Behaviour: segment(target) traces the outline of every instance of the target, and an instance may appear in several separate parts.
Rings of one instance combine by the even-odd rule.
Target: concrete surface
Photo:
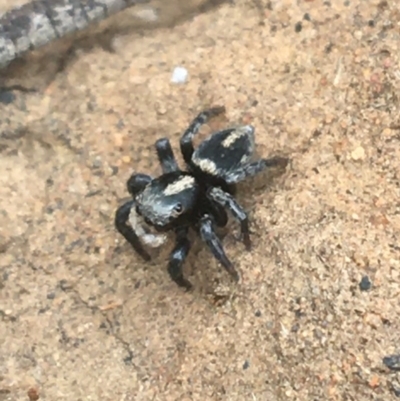
[[[109,30],[112,52],[100,43],[98,35],[77,41],[65,57],[71,38],[27,57],[1,73],[2,85],[23,85],[37,92],[2,91],[0,109],[0,272],[0,400],[94,400],[237,401],[392,400],[400,377],[383,366],[382,357],[400,352],[399,253],[400,204],[399,199],[400,156],[399,133],[399,6],[387,1],[254,1],[237,0],[174,19],[174,5],[170,6],[169,22],[145,31],[139,22],[135,29]],[[166,274],[167,247],[149,263],[144,265],[112,227],[114,210],[126,196],[125,183],[132,171],[160,173],[152,145],[161,136],[167,135],[176,149],[181,132],[202,108],[223,103],[227,109],[226,118],[210,123],[210,130],[240,122],[251,122],[257,129],[258,152],[263,155],[286,154],[293,160],[289,169],[267,186],[262,178],[249,183],[240,197],[251,213],[253,250],[250,254],[234,238],[238,228],[233,224],[223,241],[243,280],[236,286],[198,240],[184,271],[195,286],[195,293],[183,293]],[[174,67],[183,66],[189,70],[189,82],[179,85],[169,83]],[[373,283],[369,291],[361,291],[359,284],[364,275]],[[2,10],[18,2],[1,0]]]

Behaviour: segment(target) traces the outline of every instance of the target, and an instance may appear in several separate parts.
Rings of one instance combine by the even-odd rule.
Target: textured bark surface
[[[141,3],[146,3],[150,0],[36,0],[13,9],[0,16],[0,68],[7,66],[14,59],[29,50],[38,48],[56,39],[85,28],[90,24],[104,19],[128,7]]]

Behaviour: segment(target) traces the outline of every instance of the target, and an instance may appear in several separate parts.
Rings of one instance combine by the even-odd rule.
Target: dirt
[[[145,21],[132,10],[106,23],[106,34],[100,30],[68,38],[31,54],[1,73],[1,86],[34,91],[3,89],[0,95],[0,320],[0,400],[90,400],[235,401],[394,400],[400,391],[400,376],[383,365],[383,357],[400,352],[399,178],[400,174],[399,113],[399,7],[393,1],[237,1],[203,7],[200,1],[159,5],[159,19],[147,30]],[[184,272],[196,289],[186,294],[169,279],[166,266],[170,244],[145,264],[113,228],[114,210],[127,198],[126,181],[132,172],[160,174],[153,143],[162,136],[169,137],[178,157],[179,137],[198,112],[211,105],[226,105],[226,117],[210,122],[208,131],[243,122],[255,125],[258,154],[263,156],[286,155],[292,160],[286,171],[270,180],[263,175],[243,186],[239,199],[250,213],[253,249],[248,253],[236,239],[237,225],[232,221],[223,244],[243,279],[236,285],[197,238]],[[181,65],[189,72],[187,83],[171,84],[172,71]],[[1,0],[2,11],[18,3]]]

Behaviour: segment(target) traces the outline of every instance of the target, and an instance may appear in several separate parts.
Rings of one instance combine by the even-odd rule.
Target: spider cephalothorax
[[[215,226],[222,227],[226,225],[228,220],[226,208],[240,224],[243,241],[248,251],[251,247],[247,214],[234,198],[235,184],[268,168],[276,166],[286,167],[289,159],[281,157],[252,161],[255,147],[254,128],[249,125],[229,128],[212,134],[195,149],[192,142],[194,136],[202,125],[212,117],[225,112],[225,107],[214,107],[199,114],[193,121],[180,140],[180,148],[188,170],[184,172],[178,167],[169,140],[165,138],[158,140],[155,145],[163,174],[156,179],[144,174],[132,174],[127,183],[127,188],[133,199],[120,206],[116,212],[115,223],[117,229],[143,259],[150,260],[150,256],[141,243],[155,248],[165,243],[167,231],[173,231],[176,236],[176,244],[171,253],[168,268],[169,276],[180,286],[190,290],[192,284],[182,275],[182,265],[190,250],[188,235],[189,228],[196,230],[216,258],[235,279],[239,280],[239,275],[226,255],[221,242],[215,232]],[[151,233],[146,229],[146,225],[154,228],[155,232]]]

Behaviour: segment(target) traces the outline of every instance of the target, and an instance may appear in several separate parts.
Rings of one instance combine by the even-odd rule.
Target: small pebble
[[[243,365],[243,370],[247,370],[248,369],[250,365],[248,361],[245,361]]]
[[[171,82],[177,84],[181,84],[186,83],[188,76],[188,72],[186,68],[182,67],[175,67],[171,78]]]
[[[92,164],[93,167],[96,168],[100,168],[102,166],[102,162],[101,158],[97,157],[96,157]]]
[[[127,356],[128,357],[123,358],[123,363],[124,361],[125,365],[129,365],[128,366],[132,364],[132,356],[131,354]]]
[[[125,126],[125,124],[123,119],[119,119],[119,120],[116,126],[117,126],[118,129],[123,129]]]
[[[302,24],[301,22],[297,22],[295,25],[295,32],[297,33],[301,32],[302,28]]]
[[[368,276],[363,276],[359,284],[360,290],[363,291],[367,291],[371,289],[372,285],[372,284]]]
[[[328,43],[325,47],[325,51],[326,53],[330,53],[331,52],[333,47],[333,43]]]
[[[131,161],[131,157],[127,155],[126,155],[122,157],[122,161],[126,164],[129,164]]]
[[[62,291],[67,291],[73,288],[72,287],[72,286],[67,280],[63,279],[59,281],[59,286]]]
[[[352,151],[351,156],[353,160],[357,161],[364,160],[366,155],[365,150],[363,147],[360,146],[358,147]]]
[[[31,388],[30,388],[27,393],[29,400],[30,401],[36,401],[40,398],[38,389],[35,387]]]
[[[383,363],[390,369],[396,371],[400,371],[400,354],[397,355],[393,354],[394,355],[389,355],[383,358]]]
[[[358,30],[354,32],[354,36],[357,40],[361,40],[362,36],[362,32]]]

